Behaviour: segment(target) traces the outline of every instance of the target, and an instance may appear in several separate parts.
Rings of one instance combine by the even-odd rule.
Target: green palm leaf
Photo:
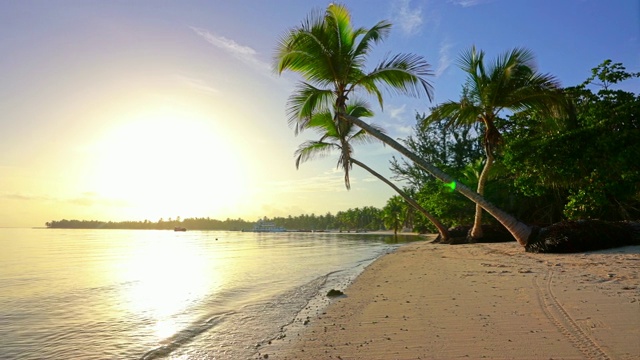
[[[432,85],[422,77],[432,74],[429,65],[421,56],[410,54],[400,54],[385,59],[369,73],[365,68],[366,62],[373,46],[388,36],[391,24],[385,21],[379,22],[371,28],[353,28],[349,11],[342,5],[330,4],[323,14],[316,12],[308,16],[298,27],[294,27],[279,40],[274,59],[275,63],[274,70],[279,74],[287,70],[299,73],[305,80],[288,100],[287,109],[290,125],[294,125],[296,134],[309,126],[309,121],[315,112],[323,112],[332,105],[338,112],[345,111],[345,107],[352,94],[359,89],[375,97],[379,104],[383,105],[382,88],[387,89],[398,94],[418,96],[424,93],[431,99]]]

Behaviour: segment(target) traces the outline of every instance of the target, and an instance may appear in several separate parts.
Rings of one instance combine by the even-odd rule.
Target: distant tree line
[[[141,221],[121,221],[121,222],[89,220],[67,220],[65,219],[57,221],[53,220],[45,224],[47,228],[84,229],[135,229],[158,230],[172,230],[176,227],[184,227],[188,229],[199,230],[218,230],[239,231],[243,229],[249,229],[253,227],[253,223],[245,221],[241,219],[227,219],[223,221],[209,218],[191,218],[181,219],[178,216],[175,220],[170,218],[166,220],[162,218],[155,222],[147,220]]]
[[[382,210],[374,207],[364,207],[340,211],[334,215],[329,212],[325,215],[305,214],[297,216],[279,217],[265,217],[261,220],[272,222],[289,230],[323,231],[328,230],[353,231],[371,231],[385,229]],[[141,221],[123,221],[119,222],[90,220],[69,220],[65,219],[57,221],[53,220],[45,224],[47,228],[84,229],[136,229],[159,230],[172,230],[177,227],[183,227],[189,230],[207,230],[234,231],[251,230],[257,222],[252,222],[241,219],[227,219],[223,221],[209,218],[188,218],[182,219],[178,217],[174,219],[160,219],[156,222],[147,220]]]
[[[313,214],[307,215],[268,218],[266,216],[263,220],[274,222],[276,225],[293,230],[313,230],[311,231],[330,230],[354,231],[361,230],[372,231],[385,229],[382,210],[371,206],[349,209],[345,211],[339,211],[334,215],[329,212],[324,215],[317,215]]]

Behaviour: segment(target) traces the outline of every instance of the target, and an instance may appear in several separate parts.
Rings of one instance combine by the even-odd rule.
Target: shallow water
[[[314,297],[319,298],[329,288],[344,288],[369,262],[399,245],[386,243],[392,237],[375,235],[318,233],[261,233],[189,231],[25,229],[0,229],[0,359],[160,359],[234,359],[251,358],[262,344],[281,335],[282,327],[292,322],[296,316]]]

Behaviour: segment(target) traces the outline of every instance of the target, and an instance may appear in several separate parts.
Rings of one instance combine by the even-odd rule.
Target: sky
[[[395,192],[364,171],[354,168],[349,192],[344,187],[343,173],[336,167],[337,155],[304,163],[296,170],[294,152],[304,140],[317,139],[316,133],[304,132],[296,136],[286,120],[285,104],[300,77],[289,72],[278,76],[272,70],[274,49],[286,30],[298,25],[314,10],[324,10],[330,1],[270,0],[199,1],[133,0],[4,0],[0,6],[0,227],[36,227],[52,220],[75,219],[113,221],[203,217],[216,219],[241,218],[252,222],[261,217],[332,213],[362,206],[382,207]],[[436,103],[459,98],[465,76],[455,63],[460,53],[474,45],[485,51],[488,60],[514,47],[526,47],[535,54],[539,72],[554,74],[564,86],[577,85],[590,76],[591,70],[606,59],[623,63],[629,71],[640,71],[640,0],[345,0],[355,26],[370,27],[382,19],[394,24],[389,38],[374,49],[367,68],[372,69],[386,54],[411,53],[423,56],[433,67],[434,102],[387,93],[383,109],[376,107],[372,122],[385,129],[392,138],[402,139],[412,134],[416,113],[427,113]],[[356,147],[354,156],[386,176],[391,176],[389,160],[400,155],[379,143]],[[626,91],[640,92],[640,82],[634,80],[625,85]]]

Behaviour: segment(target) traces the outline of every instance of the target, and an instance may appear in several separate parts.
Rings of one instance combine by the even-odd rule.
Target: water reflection
[[[255,344],[278,333],[281,327],[316,294],[327,293],[323,287],[338,288],[383,251],[392,247],[381,244],[379,236],[372,234],[321,234],[301,233],[261,234],[234,232],[188,232],[128,230],[104,230],[0,229],[0,319],[7,319],[0,328],[0,358],[41,359],[101,359],[164,358],[247,358],[252,355]]]
[[[121,288],[119,310],[144,317],[149,332],[153,334],[157,341],[168,338],[177,332],[193,319],[181,317],[188,309],[221,284],[224,275],[219,271],[211,271],[219,267],[214,258],[207,257],[198,238],[181,237],[169,232],[163,233],[155,232],[144,238],[138,238],[131,242],[123,261],[116,265],[121,281],[128,285]]]

